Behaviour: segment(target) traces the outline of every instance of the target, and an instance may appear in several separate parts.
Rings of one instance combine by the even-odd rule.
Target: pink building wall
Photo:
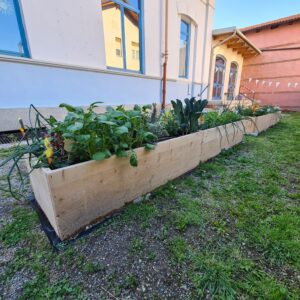
[[[246,87],[256,92],[255,98],[262,101],[263,104],[269,104],[278,105],[285,110],[296,110],[300,111],[300,20],[291,23],[279,25],[271,30],[271,26],[264,29],[256,29],[252,31],[243,32],[249,40],[262,50],[270,50],[268,51],[263,51],[261,55],[243,60],[244,64],[241,85],[241,93],[247,92]],[[299,48],[294,50],[282,50],[282,48]]]

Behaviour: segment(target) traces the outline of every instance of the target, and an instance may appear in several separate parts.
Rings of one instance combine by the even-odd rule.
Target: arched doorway
[[[237,83],[238,67],[237,63],[233,62],[232,61],[230,68],[229,80],[228,87],[227,96],[227,100],[233,100],[235,95],[236,83]]]
[[[213,91],[213,100],[221,100],[222,98],[223,89],[224,85],[224,81],[225,73],[226,63],[224,58],[220,56],[217,56],[216,59],[214,76]]]

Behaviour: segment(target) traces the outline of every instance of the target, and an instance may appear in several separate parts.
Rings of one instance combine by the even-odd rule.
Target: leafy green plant
[[[178,99],[175,101],[171,100],[173,110],[166,115],[165,119],[163,119],[164,124],[166,129],[172,137],[173,136],[185,135],[188,134],[193,133],[199,130],[200,117],[205,107],[207,106],[208,102],[207,100],[196,100],[193,96],[193,98],[184,100],[185,106],[182,101]]]
[[[182,131],[178,122],[176,118],[175,114],[173,110],[164,112],[161,118],[161,123],[164,130],[166,130],[168,136],[175,137],[182,135]]]
[[[234,112],[230,111],[226,111],[222,113],[214,112],[209,112],[204,115],[204,123],[201,127],[201,129],[205,129],[212,128],[219,126],[225,125],[231,123],[241,120],[241,116]]]
[[[130,164],[134,167],[138,167],[138,160],[137,155],[134,149],[140,147],[144,146],[146,150],[154,150],[157,136],[149,130],[148,115],[148,111],[152,106],[145,106],[141,107],[136,105],[132,110],[125,110],[122,105],[116,108],[108,107],[106,112],[101,114],[95,112],[94,110],[99,102],[95,102],[89,106],[86,111],[80,107],[76,107],[66,104],[61,104],[60,107],[65,109],[69,112],[63,121],[58,121],[54,117],[46,118],[37,110],[32,105],[30,109],[30,117],[33,109],[35,112],[35,120],[29,128],[20,128],[24,134],[22,141],[16,146],[14,150],[0,165],[0,167],[10,164],[9,171],[7,175],[8,183],[6,189],[1,187],[1,189],[9,192],[16,198],[22,197],[22,190],[24,186],[24,179],[19,167],[19,164],[22,159],[29,157],[30,166],[33,169],[44,167],[55,169],[90,160],[95,160],[100,161],[109,158],[114,154],[118,157],[123,158],[129,157]],[[15,172],[18,173],[21,183],[17,191],[13,189],[11,182],[11,178]],[[26,146],[20,143],[26,141]]]
[[[130,164],[135,167],[138,165],[137,157],[134,151],[135,148],[143,146],[148,150],[153,150],[157,137],[148,130],[147,113],[148,106],[143,107],[135,106],[133,110],[125,110],[122,105],[116,108],[108,107],[104,114],[98,114],[92,110],[96,107],[96,103],[93,103],[86,112],[81,108],[76,108],[66,104],[59,105],[68,110],[68,114],[63,122],[57,122],[56,120],[52,123],[53,127],[50,131],[50,135],[56,138],[51,140],[55,146],[57,143],[57,139],[63,139],[64,143],[64,150],[68,151],[70,163],[75,163],[92,159],[99,161],[109,158],[114,154],[121,158],[128,157],[130,152]]]
[[[185,107],[183,104],[181,100],[171,101],[177,121],[178,122],[183,133],[184,134],[192,133],[197,131],[199,128],[199,119],[202,113],[202,112],[208,103],[208,101],[206,100],[198,100],[198,101],[194,98],[190,98],[192,99],[185,99]]]
[[[265,105],[265,106],[258,107],[256,110],[254,114],[255,116],[259,116],[271,113],[279,112],[281,108],[269,105]]]
[[[236,107],[236,112],[240,115],[246,117],[250,117],[266,115],[266,114],[278,112],[280,111],[280,108],[275,106],[269,105],[261,106],[257,104],[255,104],[251,106],[244,106],[240,105]]]

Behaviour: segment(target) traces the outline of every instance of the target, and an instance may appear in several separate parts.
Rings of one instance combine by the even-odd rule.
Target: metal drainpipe
[[[201,89],[198,96],[200,96],[201,101],[204,89],[204,76],[206,60],[206,49],[207,43],[208,25],[209,7],[210,5],[209,0],[207,0],[206,4],[205,21],[205,30],[204,34],[203,51],[202,61],[201,76]],[[208,83],[209,85],[209,80]]]
[[[209,82],[211,82],[212,68],[213,61],[214,49],[220,46],[225,43],[232,38],[237,35],[237,29],[235,29],[234,33],[218,43],[212,47],[211,52],[210,62],[209,77]],[[211,90],[211,89],[213,85],[209,84],[208,96],[209,94],[210,96]]]
[[[191,95],[193,98],[195,95],[195,76],[196,68],[197,58],[197,54],[198,36],[198,25],[195,25],[195,29],[194,46],[193,65],[192,63],[193,69],[192,78]]]
[[[163,84],[162,91],[163,95],[162,100],[162,110],[164,110],[166,105],[166,90],[167,72],[168,54],[168,30],[169,8],[169,0],[166,0],[165,13],[165,46],[163,70]]]

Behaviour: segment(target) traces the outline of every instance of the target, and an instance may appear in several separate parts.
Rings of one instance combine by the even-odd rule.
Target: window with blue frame
[[[18,0],[0,0],[0,54],[11,55],[16,56],[29,57],[28,49],[23,26],[19,3]]]
[[[180,43],[179,64],[179,77],[186,78],[188,78],[189,58],[189,51],[190,45],[189,47],[190,39],[190,23],[187,22],[183,20],[181,20],[180,33]]]
[[[142,53],[142,17],[141,0],[102,0],[102,14],[104,30],[104,34],[106,57],[106,63],[109,68],[121,69],[126,71],[143,72]]]

